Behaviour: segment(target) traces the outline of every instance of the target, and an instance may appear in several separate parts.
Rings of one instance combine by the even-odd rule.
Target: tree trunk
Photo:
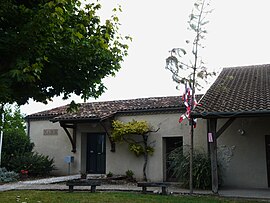
[[[194,137],[194,125],[193,120],[192,118],[190,122],[191,124],[190,139],[190,194],[193,194],[193,151],[194,151],[193,147],[194,143],[193,144],[194,140],[193,141]]]
[[[143,173],[143,180],[146,181],[147,181],[146,169],[148,161],[148,157],[147,146],[147,141],[148,137],[147,135],[143,135],[144,150],[144,158]]]
[[[4,122],[4,104],[0,104],[0,114],[1,118],[0,123],[0,166],[1,168],[2,149],[3,136]]]

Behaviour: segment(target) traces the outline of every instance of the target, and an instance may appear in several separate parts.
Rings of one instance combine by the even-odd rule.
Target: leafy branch
[[[196,88],[202,88],[202,82],[207,82],[209,77],[215,75],[215,72],[208,71],[199,53],[201,49],[205,48],[202,43],[202,40],[204,40],[207,33],[206,26],[209,22],[207,19],[208,14],[212,12],[210,8],[209,0],[199,0],[194,4],[194,8],[189,16],[188,25],[189,23],[188,29],[192,31],[195,35],[195,36],[191,44],[190,40],[186,40],[185,42],[187,46],[191,45],[189,53],[185,48],[174,48],[170,51],[170,56],[166,60],[166,64],[165,68],[169,70],[172,74],[172,78],[178,85],[187,83],[191,84],[193,90]]]

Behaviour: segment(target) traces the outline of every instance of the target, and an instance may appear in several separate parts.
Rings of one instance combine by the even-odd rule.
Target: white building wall
[[[270,135],[270,127],[269,129],[270,118],[237,118],[232,124],[218,139],[219,150],[223,151],[223,158],[225,155],[225,163],[223,163],[224,168],[223,172],[224,186],[232,187],[251,188],[268,188],[267,177],[266,153],[265,144],[265,135]],[[244,130],[245,134],[241,135],[238,130],[240,129]],[[219,121],[219,126],[227,120],[224,119]]]
[[[175,113],[173,114],[137,115],[127,116],[121,116],[116,118],[116,119],[124,122],[128,122],[133,120],[145,120],[152,126],[154,130],[160,127],[159,131],[151,134],[149,137],[149,143],[153,143],[155,150],[154,155],[149,157],[147,172],[148,179],[152,181],[162,181],[166,179],[165,174],[165,160],[164,152],[165,148],[163,138],[170,137],[175,137],[179,136],[183,137],[183,144],[188,145],[190,141],[189,136],[189,126],[185,120],[182,124],[178,124],[179,117],[179,113]],[[143,175],[142,169],[144,161],[142,157],[136,157],[133,153],[128,150],[128,145],[125,143],[116,143],[116,153],[107,152],[107,172],[111,172],[115,174],[125,174],[126,170],[131,170],[134,172],[136,179],[142,179]],[[199,124],[197,131],[202,130]],[[197,147],[199,145],[196,141]]]
[[[55,165],[57,169],[53,174],[60,175],[68,175],[68,165],[64,161],[64,156],[74,156],[74,163],[71,164],[71,174],[74,174],[84,172],[86,168],[86,141],[87,133],[106,133],[105,130],[111,131],[109,122],[105,123],[106,130],[98,123],[92,123],[78,124],[76,134],[77,134],[76,145],[77,153],[72,153],[71,151],[72,147],[67,135],[59,123],[53,123],[47,120],[40,120],[38,121],[32,120],[30,124],[30,138],[35,144],[34,150],[42,154],[47,155],[55,159]],[[149,143],[153,143],[155,151],[152,157],[150,155],[147,169],[147,173],[149,180],[156,181],[162,181],[166,179],[165,154],[165,144],[163,138],[180,136],[183,137],[183,144],[188,146],[190,141],[189,136],[190,127],[186,120],[181,124],[178,123],[179,117],[179,113],[169,114],[158,114],[122,116],[115,118],[124,122],[128,122],[134,120],[147,120],[154,130],[160,127],[159,131],[155,133],[151,133],[149,137]],[[133,153],[129,151],[127,143],[116,143],[116,152],[111,152],[111,144],[107,135],[106,140],[106,173],[112,172],[114,174],[125,174],[126,170],[131,170],[134,172],[137,179],[142,179],[143,176],[142,171],[143,164],[144,162],[143,157],[136,157]],[[199,136],[196,132],[203,131],[204,128],[202,128],[199,121],[197,129],[195,130],[195,145],[203,147],[197,138]],[[47,129],[58,129],[58,135],[43,135],[43,131]],[[71,134],[73,129],[69,129]]]
[[[218,152],[219,157],[223,158],[223,167],[222,171],[223,177],[223,185],[230,187],[255,188],[268,188],[267,177],[266,155],[265,142],[265,135],[270,135],[270,129],[268,125],[270,118],[242,118],[235,120],[232,124],[218,139]],[[77,151],[75,154],[71,152],[71,144],[65,132],[59,125],[59,123],[53,123],[47,120],[37,121],[33,120],[30,124],[30,135],[31,141],[35,143],[35,151],[54,158],[57,169],[54,173],[60,175],[66,175],[68,171],[67,165],[64,161],[64,157],[70,155],[75,157],[75,161],[71,166],[71,173],[74,174],[85,171],[86,155],[86,137],[87,133],[105,133],[105,129],[99,123],[87,124],[79,124],[77,127]],[[160,127],[159,131],[150,135],[149,142],[153,142],[155,150],[154,155],[149,157],[147,172],[149,180],[154,181],[162,181],[166,179],[165,162],[165,146],[164,138],[178,136],[183,136],[183,145],[189,145],[190,141],[190,136],[189,132],[190,128],[186,120],[181,124],[178,123],[179,115],[178,113],[164,114],[119,116],[115,118],[124,122],[128,122],[134,120],[145,120],[156,129]],[[143,157],[136,157],[133,153],[129,151],[126,143],[116,144],[116,152],[111,152],[111,145],[107,135],[106,142],[106,173],[111,172],[114,174],[125,174],[126,170],[131,170],[135,173],[135,177],[140,180],[143,176],[142,172],[143,162]],[[194,142],[195,148],[207,152],[207,141],[206,120],[199,119],[195,131]],[[44,135],[44,129],[58,129],[58,135]],[[218,128],[220,128],[227,119],[218,120]],[[246,133],[240,136],[239,129],[243,129]],[[110,131],[108,122],[105,127]]]
[[[53,174],[58,175],[68,175],[68,164],[63,160],[67,156],[74,156],[74,163],[71,164],[70,173],[75,174],[73,173],[78,173],[80,161],[79,162],[80,153],[75,153],[75,154],[71,152],[72,148],[68,137],[62,127],[60,127],[59,123],[53,123],[47,120],[32,120],[30,123],[29,132],[31,141],[35,143],[34,151],[53,158],[55,162],[55,166],[57,170],[53,171]],[[57,130],[58,132],[57,134],[49,135],[44,135],[44,130],[47,131],[53,130]],[[77,147],[80,140],[78,138]],[[81,149],[79,147],[78,151]],[[72,130],[71,133],[72,135]]]

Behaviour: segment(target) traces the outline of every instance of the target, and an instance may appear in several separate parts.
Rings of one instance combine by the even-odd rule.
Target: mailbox
[[[74,161],[74,156],[66,156],[64,159],[65,162],[68,163],[73,163]]]

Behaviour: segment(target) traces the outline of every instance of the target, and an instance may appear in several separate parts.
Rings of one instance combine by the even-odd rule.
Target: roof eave
[[[270,110],[265,110],[261,111],[252,111],[234,112],[209,112],[195,113],[191,113],[191,117],[196,118],[201,118],[205,119],[212,118],[221,118],[244,117],[261,117],[270,116]]]
[[[98,118],[65,118],[67,119],[59,118],[60,119],[56,118],[52,118],[54,119],[50,119],[50,122],[56,123],[57,122],[73,123],[81,123],[94,122],[98,122],[102,119]]]
[[[177,111],[181,111],[185,110],[185,107],[167,107],[169,108],[163,107],[165,108],[158,108],[144,109],[140,109],[128,110],[124,110],[120,111],[122,110],[115,112],[118,114],[136,113],[140,113],[155,112],[164,112]]]

